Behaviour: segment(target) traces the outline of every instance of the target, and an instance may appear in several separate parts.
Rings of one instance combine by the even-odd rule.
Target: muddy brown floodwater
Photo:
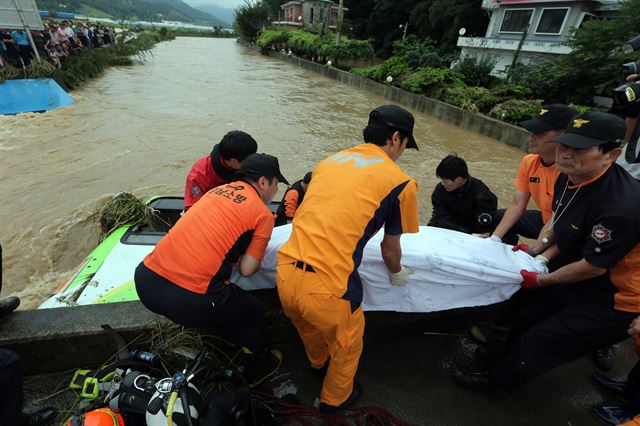
[[[259,144],[259,151],[279,156],[284,175],[291,181],[299,179],[319,161],[332,152],[360,143],[369,111],[386,100],[246,49],[229,39],[180,38],[156,45],[149,60],[136,66],[111,68],[101,77],[72,93],[74,106],[41,114],[23,114],[16,116],[0,116],[0,210],[4,268],[2,296],[17,294],[23,299],[22,309],[35,308],[57,288],[98,242],[92,214],[100,201],[113,194],[125,191],[144,198],[153,195],[182,195],[186,174],[195,160],[208,153],[228,130],[239,129],[252,134]],[[421,151],[408,150],[398,162],[420,185],[419,200],[421,224],[430,217],[430,196],[436,182],[435,167],[447,153],[456,152],[467,160],[471,174],[482,179],[498,195],[502,207],[511,199],[513,177],[523,153],[498,141],[469,132],[412,110],[416,118],[415,136]]]

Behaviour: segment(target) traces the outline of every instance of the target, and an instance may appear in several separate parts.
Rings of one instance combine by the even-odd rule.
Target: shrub
[[[374,70],[372,79],[379,81],[385,81],[388,76],[390,76],[395,79],[410,74],[413,70],[405,63],[404,57],[400,56],[393,56],[381,64],[375,67],[375,72]]]
[[[290,36],[288,41],[289,47],[292,51],[294,53],[299,56],[306,57],[316,56],[318,48],[321,44],[320,37],[306,31],[294,31]]]
[[[394,55],[404,57],[406,64],[412,68],[429,67],[441,67],[444,63],[443,58],[435,48],[435,42],[429,38],[419,40],[411,36],[404,41],[396,41],[394,44]]]
[[[499,98],[492,94],[489,89],[482,87],[459,87],[457,88],[446,88],[434,93],[434,97],[447,103],[458,106],[466,110],[474,112],[481,112],[485,113],[491,110],[491,108],[499,102]]]
[[[488,55],[482,56],[468,55],[466,56],[461,56],[459,62],[455,65],[454,69],[464,75],[466,83],[470,85],[489,87],[496,81],[496,78],[490,75],[498,59]]]
[[[525,99],[529,98],[532,94],[532,90],[525,86],[518,84],[507,83],[503,83],[491,89],[491,93],[497,97],[501,99],[501,102],[511,99]]]
[[[273,45],[279,45],[283,43],[287,43],[290,35],[290,31],[284,30],[280,30],[271,28],[263,31],[259,36],[256,43],[262,49],[269,49]]]
[[[592,106],[579,105],[571,104],[569,105],[573,107],[577,110],[578,114],[582,114],[588,112],[601,111],[597,108]]]
[[[317,53],[322,56],[329,57],[336,60],[345,59],[371,59],[374,55],[374,51],[372,46],[370,40],[359,40],[349,39],[346,37],[342,37],[338,46],[335,45],[334,39],[324,40]]]
[[[363,77],[375,80],[375,75],[378,71],[378,70],[382,65],[382,64],[370,67],[360,67],[352,68],[350,71],[355,74]]]
[[[456,71],[448,68],[428,68],[420,68],[405,78],[402,82],[402,88],[412,92],[429,96],[436,91],[447,88],[453,89],[456,88],[464,88],[465,84],[463,80],[464,76]]]
[[[535,114],[539,112],[543,103],[543,99],[523,100],[512,99],[494,106],[489,113],[490,116],[500,120],[512,123],[517,123],[521,121],[531,119]]]

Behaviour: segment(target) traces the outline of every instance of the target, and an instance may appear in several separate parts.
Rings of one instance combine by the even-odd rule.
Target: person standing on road
[[[320,396],[320,411],[330,414],[355,402],[361,396],[362,388],[354,379],[363,346],[364,317],[362,309],[363,286],[357,271],[367,242],[384,224],[384,236],[381,243],[382,258],[389,271],[391,285],[404,285],[409,283],[410,268],[402,265],[401,234],[418,232],[417,199],[417,184],[395,163],[407,148],[419,149],[413,136],[414,118],[409,112],[395,105],[385,105],[371,111],[367,127],[363,130],[364,144],[338,152],[319,163],[313,172],[313,181],[307,191],[304,202],[297,211],[290,238],[279,250],[276,279],[279,296],[285,312],[299,332],[312,368],[319,373],[328,365]]]

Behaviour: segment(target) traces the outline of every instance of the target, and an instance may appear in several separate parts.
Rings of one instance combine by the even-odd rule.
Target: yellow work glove
[[[390,273],[390,280],[393,285],[397,286],[401,286],[405,285],[409,283],[409,276],[413,274],[414,270],[406,266],[401,265],[401,270],[396,273]]]

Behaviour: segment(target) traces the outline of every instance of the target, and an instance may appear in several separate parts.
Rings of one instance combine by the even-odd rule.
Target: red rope
[[[322,414],[319,410],[314,407],[290,403],[272,394],[256,391],[252,391],[253,394],[276,403],[276,407],[275,411],[278,416],[288,416],[286,425],[312,426],[306,419],[311,418],[322,419],[324,424],[339,426],[352,426],[354,421],[356,425],[397,426],[414,426],[411,424],[403,421],[397,418],[386,410],[379,407],[360,407],[345,409],[340,416],[329,416]]]

